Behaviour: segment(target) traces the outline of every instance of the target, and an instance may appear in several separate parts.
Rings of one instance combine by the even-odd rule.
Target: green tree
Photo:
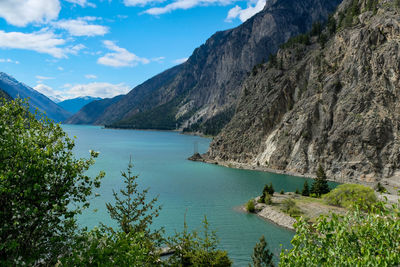
[[[58,256],[67,250],[76,230],[75,217],[84,208],[89,206],[88,197],[92,195],[93,187],[99,187],[103,172],[94,178],[84,175],[99,154],[91,150],[89,159],[74,159],[72,151],[74,143],[60,127],[37,112],[30,114],[28,103],[19,99],[11,101],[3,102],[0,106],[0,248],[0,265],[7,266],[45,264],[54,264]]]
[[[171,249],[176,252],[163,264],[166,266],[204,266],[227,267],[232,265],[232,261],[230,260],[226,251],[216,249],[219,242],[215,231],[210,231],[208,222],[206,217],[204,217],[203,226],[204,229],[202,234],[200,234],[196,231],[189,232],[185,218],[183,232],[174,234],[176,236],[171,237],[168,242]]]
[[[400,207],[399,203],[388,207],[388,203],[379,203],[367,213],[361,210],[365,210],[362,206],[349,212],[345,215],[333,215],[329,218],[323,216],[317,219],[315,223],[311,225],[304,219],[300,219],[298,223],[295,224],[296,234],[291,242],[294,247],[290,250],[285,250],[281,252],[280,259],[280,266],[324,266],[398,266],[400,263]]]
[[[260,242],[255,245],[254,249],[253,254],[251,257],[253,262],[253,266],[256,267],[272,267],[274,266],[273,261],[273,253],[270,252],[267,246],[268,246],[264,236],[260,237]]]
[[[369,209],[378,201],[373,189],[366,186],[355,184],[342,184],[337,187],[333,190],[327,194],[322,197],[328,204],[342,207],[347,208],[352,208],[355,206],[362,204],[363,207]]]
[[[301,191],[302,196],[308,196],[310,195],[310,191],[309,186],[307,181],[305,181],[303,186],[302,193]]]
[[[312,193],[318,196],[318,197],[322,195],[330,192],[330,190],[329,186],[327,182],[327,178],[324,170],[322,166],[320,164],[319,166],[316,173],[317,177],[314,181],[311,187],[311,193]]]

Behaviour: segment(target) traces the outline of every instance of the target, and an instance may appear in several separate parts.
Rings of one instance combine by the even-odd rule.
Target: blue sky
[[[96,0],[0,0],[0,70],[10,75],[52,98],[65,99],[88,95],[102,97],[110,97],[124,93],[155,75],[183,61],[190,56],[194,49],[202,44],[215,32],[235,27],[262,9],[266,0]]]

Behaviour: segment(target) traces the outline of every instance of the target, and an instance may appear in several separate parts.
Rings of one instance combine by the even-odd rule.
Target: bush
[[[249,212],[254,213],[255,211],[255,205],[253,200],[252,199],[248,201],[246,205],[246,210]]]
[[[104,176],[103,172],[93,178],[84,175],[99,154],[91,151],[89,159],[75,159],[72,152],[74,144],[61,127],[38,113],[33,114],[29,113],[29,105],[20,99],[0,104],[0,236],[0,264],[5,266],[36,265],[40,263],[48,265],[54,265],[59,255],[69,248],[76,230],[75,217],[84,208],[89,206],[88,198],[92,193],[92,188],[100,186],[100,179]]]
[[[341,206],[339,207],[349,208],[361,204],[367,208],[369,208],[378,201],[375,195],[374,190],[368,187],[362,185],[352,184],[344,184],[340,185],[330,192],[323,197],[326,202],[330,205]]]
[[[282,194],[284,194],[284,190],[282,189],[280,192],[280,194],[284,195]]]
[[[300,194],[298,187],[297,189],[296,187],[295,194]]]
[[[265,203],[266,194],[267,195],[273,196],[274,192],[275,192],[273,186],[271,182],[268,186],[267,183],[264,187],[261,198],[261,203]]]
[[[349,212],[345,215],[333,215],[329,218],[323,216],[318,218],[316,223],[309,225],[303,218],[295,224],[296,234],[291,242],[294,247],[290,250],[285,250],[280,253],[280,266],[308,266],[312,267],[321,266],[398,266],[400,263],[400,204],[387,208],[385,203],[378,203],[377,207],[366,213],[359,209]]]
[[[264,198],[264,202],[262,202],[268,205],[271,205],[272,203],[272,199],[271,195],[270,195],[267,193]]]
[[[376,191],[377,191],[381,193],[386,193],[387,191],[387,190],[379,181],[376,186]]]
[[[296,203],[292,198],[288,198],[283,201],[283,205],[282,209],[283,211],[291,216],[296,217],[300,215],[301,213],[300,209],[297,207]]]
[[[229,258],[227,252],[222,250],[217,250],[218,240],[215,231],[210,231],[208,222],[205,216],[203,223],[204,230],[201,236],[197,231],[189,232],[185,219],[183,232],[177,233],[168,240],[169,247],[176,252],[165,262],[165,266],[217,266],[224,267],[231,266],[232,262]]]

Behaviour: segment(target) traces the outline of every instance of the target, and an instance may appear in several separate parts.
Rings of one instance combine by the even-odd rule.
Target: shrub
[[[366,213],[358,209],[353,210],[345,215],[332,215],[329,219],[323,216],[318,218],[314,224],[310,225],[303,218],[295,224],[296,234],[291,242],[293,246],[292,249],[282,251],[280,255],[280,266],[380,266],[398,266],[400,263],[400,249],[399,245],[400,235],[400,204],[394,205],[388,208],[386,203],[378,203],[377,207]]]
[[[176,234],[168,240],[169,247],[176,252],[165,262],[165,266],[217,266],[224,267],[231,266],[232,262],[229,258],[227,252],[222,250],[217,250],[218,240],[215,231],[209,231],[209,224],[205,216],[203,223],[203,231],[201,235],[197,231],[189,232],[185,219],[183,232]]]
[[[248,201],[246,205],[246,210],[249,212],[254,213],[255,211],[255,207],[254,202],[252,199]]]
[[[284,194],[284,190],[282,189],[280,192],[280,194],[284,195],[282,194]]]
[[[268,205],[271,205],[272,203],[272,199],[271,195],[270,195],[267,193],[264,198],[264,202],[262,202]]]
[[[283,205],[282,209],[283,211],[291,216],[298,217],[301,213],[300,209],[297,207],[296,203],[292,198],[288,198],[283,201]]]
[[[92,188],[100,186],[100,179],[104,176],[103,172],[93,178],[87,176],[86,172],[93,163],[98,153],[91,151],[89,159],[74,159],[72,151],[75,144],[60,127],[39,113],[31,114],[29,110],[29,105],[20,99],[0,104],[0,236],[0,264],[5,266],[36,265],[40,263],[48,265],[54,265],[59,255],[68,248],[77,227],[75,223],[75,217],[84,208],[89,206],[88,198],[92,193]]]
[[[387,190],[379,181],[376,186],[376,191],[377,191],[381,193],[386,193],[387,191]]]
[[[296,187],[295,194],[300,194],[298,187],[297,189]]]
[[[264,187],[261,198],[261,202],[264,203],[265,203],[265,199],[267,194],[271,196],[273,195],[275,191],[274,190],[272,183],[271,182],[268,186],[267,183]]]
[[[375,195],[374,190],[368,187],[362,185],[352,184],[344,184],[339,186],[323,197],[326,202],[331,205],[340,206],[340,207],[349,208],[359,204],[365,205],[366,208],[369,208],[378,201]]]

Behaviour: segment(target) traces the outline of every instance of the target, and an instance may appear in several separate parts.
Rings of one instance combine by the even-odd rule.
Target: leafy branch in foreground
[[[296,233],[291,242],[294,247],[290,250],[282,251],[280,257],[280,266],[396,266],[400,264],[400,203],[394,204],[389,207],[387,203],[381,202],[371,207],[365,207],[359,206],[345,215],[333,215],[329,218],[322,216],[317,219],[316,223],[309,225],[304,219],[300,219],[296,225],[295,223]]]
[[[0,103],[0,249],[0,265],[10,266],[21,265],[55,264],[58,256],[68,250],[77,229],[75,222],[75,216],[81,212],[83,208],[89,206],[88,198],[92,195],[93,187],[100,187],[100,179],[104,176],[102,172],[94,178],[84,175],[99,154],[91,151],[89,159],[75,159],[72,152],[75,144],[62,129],[60,125],[55,123],[37,112],[33,115],[29,111],[29,103],[20,99],[16,100]]]

